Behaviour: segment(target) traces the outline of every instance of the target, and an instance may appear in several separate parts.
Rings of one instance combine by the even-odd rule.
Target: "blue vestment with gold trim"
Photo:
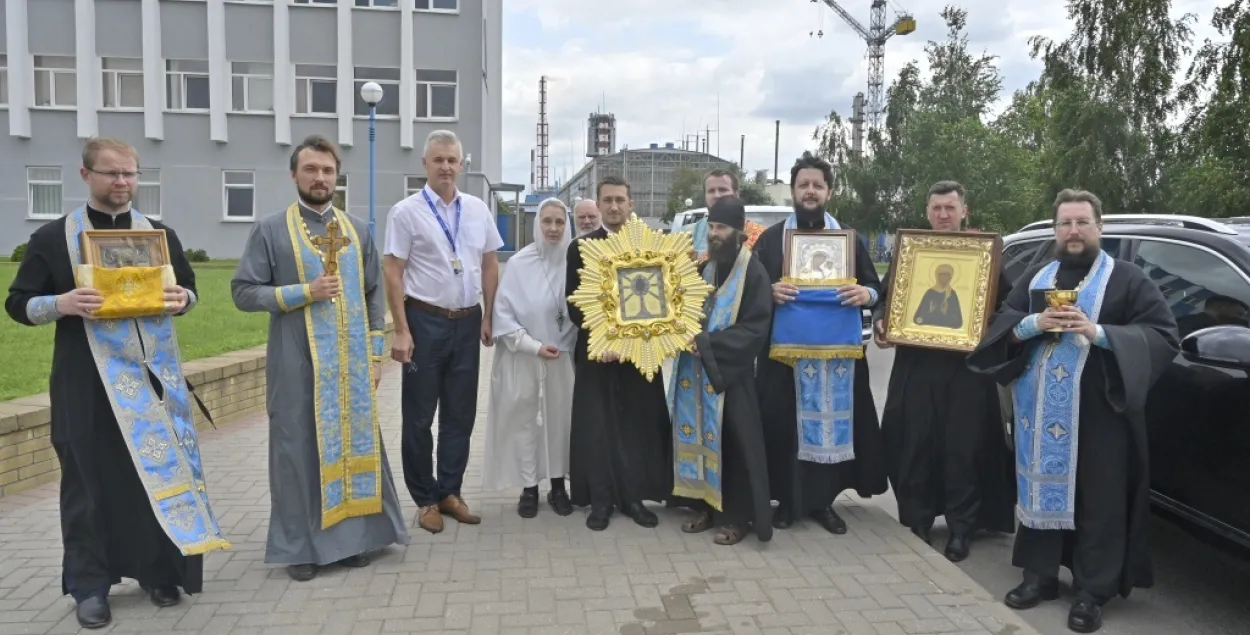
[[[676,360],[669,389],[670,419],[673,425],[674,453],[674,495],[705,501],[718,511],[723,511],[723,494],[722,490],[724,394],[717,394],[700,358],[688,352],[682,352]],[[747,267],[752,255],[748,248],[742,247],[732,269],[724,283],[705,301],[706,333],[718,332],[730,327],[736,322],[744,290]],[[704,268],[703,279],[714,286],[716,270],[714,261]]]
[[[191,405],[191,396],[183,375],[172,314],[120,319],[83,319],[91,352],[118,425],[158,522],[183,555],[191,556],[229,547],[210,506]],[[65,235],[71,266],[76,272],[83,263],[81,249],[82,232],[93,228],[83,208],[79,207],[66,218]],[[152,230],[151,223],[136,210],[131,210],[133,229]],[[160,383],[161,390],[158,394],[153,378]]]
[[[380,357],[384,340],[382,332],[370,331],[365,290],[363,256],[355,229],[346,214],[335,208],[333,213],[348,240],[337,252],[341,294],[332,301],[312,302],[310,286],[325,271],[325,256],[302,221],[297,203],[287,209],[287,228],[294,252],[300,283],[274,288],[279,307],[303,311],[314,374],[314,398],[321,486],[321,527],[326,529],[347,518],[382,513],[382,471],[380,432],[370,362]]]
[[[833,281],[786,280],[799,286],[798,296],[792,301],[779,305],[774,312],[770,358],[794,367],[798,438],[797,460],[825,464],[841,463],[855,459],[853,431],[855,360],[863,358],[861,308],[841,304],[838,288],[857,282],[853,278]],[[825,228],[837,230],[841,227],[827,212],[824,217]],[[794,229],[798,225],[794,214],[786,221],[785,230]]]

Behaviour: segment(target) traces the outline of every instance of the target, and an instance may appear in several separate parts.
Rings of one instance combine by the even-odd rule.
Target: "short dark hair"
[[[721,168],[717,168],[709,171],[704,175],[703,182],[704,187],[706,191],[706,181],[711,178],[718,177],[729,177],[731,183],[731,187],[734,192],[738,192],[740,189],[740,183],[737,174],[730,170]]]
[[[926,201],[934,195],[945,195],[951,193],[956,193],[961,202],[966,200],[966,193],[965,189],[959,182],[951,180],[943,180],[935,183],[929,188]]]
[[[290,157],[290,168],[291,172],[296,172],[299,164],[299,155],[303,150],[308,149],[329,154],[333,157],[335,162],[336,172],[341,171],[341,155],[339,147],[336,143],[321,135],[312,134],[306,137],[293,151]]]
[[[596,201],[600,197],[603,186],[621,186],[625,187],[627,195],[632,197],[630,186],[624,178],[614,175],[609,175],[600,180],[596,188]]]
[[[791,178],[790,183],[792,189],[797,180],[797,176],[800,171],[806,169],[815,169],[821,171],[827,186],[831,189],[833,188],[833,173],[831,164],[819,157],[813,154],[809,151],[805,151],[801,157],[796,161],[791,170]]]
[[[1086,203],[1090,205],[1096,222],[1101,222],[1102,216],[1102,202],[1096,195],[1089,191],[1077,189],[1068,188],[1060,191],[1054,200],[1053,207],[1052,220],[1057,219],[1057,214],[1059,209],[1062,204],[1071,203]]]

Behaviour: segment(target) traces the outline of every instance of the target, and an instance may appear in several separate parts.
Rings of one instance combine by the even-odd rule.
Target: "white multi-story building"
[[[289,171],[290,150],[308,134],[319,133],[340,143],[344,151],[339,204],[360,217],[369,216],[368,109],[358,90],[367,81],[379,82],[386,94],[377,107],[375,209],[380,239],[388,207],[425,184],[420,158],[426,133],[442,127],[457,132],[469,159],[461,188],[490,201],[492,186],[502,183],[501,111],[502,107],[501,0],[0,0],[0,158],[0,205],[15,231],[0,234],[0,254],[23,242],[37,226],[82,204],[87,192],[79,176],[81,145],[93,136],[115,136],[134,144],[140,154],[142,176],[135,207],[174,226],[187,249],[205,249],[211,257],[237,257],[255,218],[284,210],[295,199]]]

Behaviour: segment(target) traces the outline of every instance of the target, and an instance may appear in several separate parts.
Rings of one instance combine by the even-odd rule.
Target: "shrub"
[[[188,261],[193,263],[208,262],[210,259],[205,250],[201,249],[188,249],[184,252]]]
[[[27,248],[27,243],[23,243],[15,247],[11,255],[10,260],[13,262],[21,262],[24,256],[24,254]]]

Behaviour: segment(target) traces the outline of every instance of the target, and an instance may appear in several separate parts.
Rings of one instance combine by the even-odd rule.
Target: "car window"
[[[1250,284],[1245,275],[1224,259],[1209,251],[1194,246],[1143,238],[1140,242],[1134,260],[1160,288],[1176,319],[1181,337],[1199,329],[1217,325],[1232,324],[1248,327],[1247,310],[1250,305]]]
[[[1014,282],[1022,275],[1032,261],[1038,249],[1049,243],[1050,238],[1042,238],[1012,243],[1004,248],[1004,268],[1009,279]]]
[[[1048,254],[1052,250],[1053,240],[1050,236],[1043,238],[1036,238],[1031,240],[1014,242],[1004,248],[1004,267],[1009,278],[1013,283],[1017,283],[1021,275],[1032,265],[1048,261],[1053,258]],[[1122,238],[1104,236],[1101,240],[1101,248],[1114,257],[1118,257],[1121,251]]]

